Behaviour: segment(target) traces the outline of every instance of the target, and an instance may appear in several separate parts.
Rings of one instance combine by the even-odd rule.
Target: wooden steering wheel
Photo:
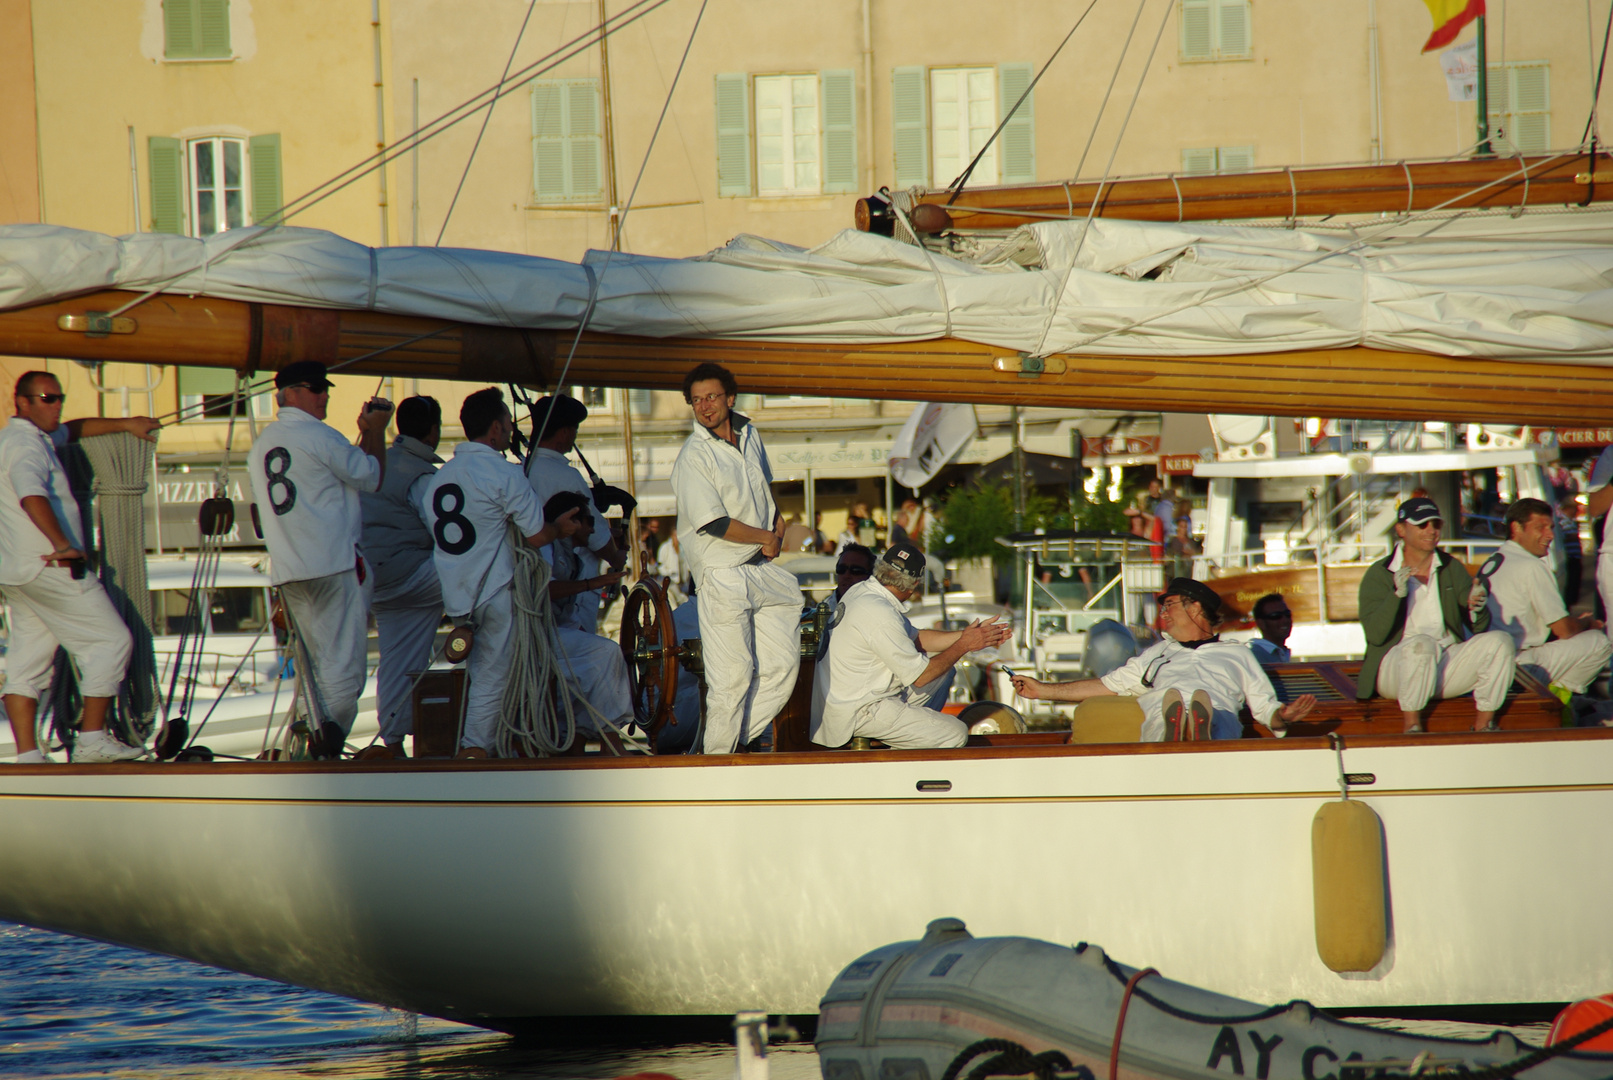
[[[634,584],[624,603],[620,635],[620,642],[628,673],[631,698],[636,722],[646,733],[650,749],[653,754],[659,731],[669,722],[675,724],[673,705],[677,693],[681,651],[664,585],[654,578],[644,577]]]

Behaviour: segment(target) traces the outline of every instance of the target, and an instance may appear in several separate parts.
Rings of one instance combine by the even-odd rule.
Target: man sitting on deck
[[[1278,731],[1310,714],[1317,699],[1308,693],[1283,706],[1250,649],[1241,643],[1222,642],[1215,630],[1222,622],[1221,598],[1205,583],[1183,577],[1173,578],[1159,598],[1160,617],[1167,637],[1101,678],[1049,684],[1019,674],[1013,677],[1014,690],[1023,698],[1075,702],[1106,695],[1134,696],[1144,715],[1140,741],[1167,741],[1239,738],[1243,732],[1238,714],[1246,701],[1254,718]]]
[[[1464,564],[1438,549],[1443,517],[1432,498],[1412,497],[1399,506],[1394,531],[1400,542],[1389,556],[1369,566],[1360,583],[1358,609],[1367,648],[1356,688],[1358,701],[1378,695],[1398,698],[1407,733],[1423,732],[1422,711],[1432,697],[1450,698],[1473,692],[1476,708],[1474,730],[1496,730],[1495,713],[1501,707],[1514,676],[1514,643],[1502,630],[1491,631],[1484,586],[1475,586]]]
[[[901,542],[890,547],[875,566],[873,576],[849,587],[841,598],[842,614],[827,659],[830,675],[821,717],[815,719],[810,738],[821,746],[841,746],[857,736],[878,739],[897,749],[963,746],[968,739],[967,727],[958,719],[924,706],[939,681],[965,654],[999,644],[1011,635],[1011,627],[991,620],[974,623],[960,631],[915,630],[904,615],[924,576],[926,555],[911,543]]]
[[[1270,593],[1257,600],[1252,611],[1252,618],[1261,636],[1250,641],[1249,646],[1262,665],[1291,663],[1292,655],[1286,644],[1293,628],[1293,615],[1281,593]]]
[[[1554,515],[1549,503],[1533,498],[1520,498],[1510,506],[1504,518],[1510,539],[1482,565],[1478,581],[1489,589],[1487,605],[1492,625],[1512,636],[1517,649],[1516,663],[1560,691],[1559,697],[1584,693],[1592,680],[1608,663],[1613,647],[1603,630],[1603,623],[1589,615],[1577,617],[1570,615],[1546,558],[1554,536]]]

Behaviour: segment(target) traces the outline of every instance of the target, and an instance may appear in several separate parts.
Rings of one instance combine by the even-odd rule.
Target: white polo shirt
[[[1156,715],[1165,690],[1174,687],[1186,696],[1198,688],[1209,693],[1214,713],[1213,730],[1215,737],[1228,737],[1241,729],[1237,712],[1247,702],[1254,719],[1267,725],[1281,705],[1252,651],[1242,643],[1210,640],[1192,649],[1167,636],[1099,680],[1108,689],[1120,695],[1135,696],[1147,717]]]
[[[1613,446],[1609,446],[1602,451],[1590,472],[1586,488],[1587,494],[1605,487],[1613,480]],[[1613,528],[1605,528],[1600,553],[1613,554]]]
[[[1510,539],[1487,559],[1480,571],[1480,577],[1487,580],[1489,591],[1487,604],[1491,617],[1491,629],[1504,630],[1512,636],[1519,650],[1544,644],[1551,636],[1550,625],[1569,615],[1548,560],[1534,555]]]
[[[604,514],[594,507],[591,489],[582,475],[570,462],[568,458],[554,450],[539,448],[530,456],[528,478],[541,508],[555,495],[563,491],[577,492],[587,497],[589,510],[593,517],[593,529],[586,546],[592,551],[598,552],[607,546],[611,539],[610,525]]]
[[[821,726],[812,736],[820,745],[838,746],[851,738],[856,713],[866,704],[902,695],[920,679],[930,660],[915,644],[917,633],[905,615],[910,605],[899,601],[888,588],[871,578],[851,586],[843,597],[828,653],[829,679],[824,701]]]
[[[741,566],[751,561],[760,552],[760,545],[729,542],[700,532],[701,527],[724,517],[758,529],[772,530],[777,513],[770,486],[772,480],[770,464],[756,425],[739,413],[729,414],[740,445],[736,446],[719,438],[697,422],[676,459],[671,475],[678,514],[678,534],[684,560],[697,576],[711,569]]]
[[[0,431],[0,585],[22,585],[32,581],[46,568],[42,556],[53,553],[55,546],[24,511],[21,500],[32,495],[47,499],[71,546],[83,551],[80,510],[57,452],[69,442],[65,423],[48,435],[28,420],[14,415]]]
[[[453,457],[439,469],[424,492],[422,515],[434,538],[433,561],[441,581],[445,612],[452,617],[463,617],[512,581],[514,561],[507,534],[507,523],[512,519],[525,537],[539,532],[544,524],[540,503],[520,467],[486,444],[468,441],[457,445]]]
[[[249,479],[271,561],[270,584],[312,579],[352,569],[362,534],[361,492],[376,492],[381,478],[381,464],[330,426],[298,408],[281,407],[276,420],[265,427],[254,442],[248,456]]]

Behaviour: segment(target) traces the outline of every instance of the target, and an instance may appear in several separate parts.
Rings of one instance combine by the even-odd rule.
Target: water
[[[683,1080],[731,1080],[734,1070],[732,1044],[701,1042],[645,1048],[544,1049],[478,1028],[408,1014],[179,960],[0,922],[0,1077],[252,1080],[369,1078],[603,1080],[643,1071],[665,1072]],[[770,1052],[771,1080],[819,1080],[817,1057],[809,1044],[776,1044]]]

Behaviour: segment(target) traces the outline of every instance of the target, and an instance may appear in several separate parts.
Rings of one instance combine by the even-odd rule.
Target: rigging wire
[[[433,246],[440,247],[441,243],[473,162],[491,118],[497,98],[487,104],[482,123],[472,147]],[[516,55],[536,4],[536,0],[529,0],[527,10],[505,65],[498,85],[502,86],[508,80],[510,68]]]
[[[1613,37],[1613,7],[1610,7],[1609,15],[1604,34],[1604,40],[1600,58],[1597,64],[1589,112],[1585,129],[1581,139],[1582,146],[1589,140],[1592,150],[1600,141],[1597,122],[1599,118],[1599,101],[1607,60],[1610,37]]]
[[[949,186],[951,192],[946,205],[950,205],[962,191],[984,155],[1031,94],[1040,79],[1068,42],[1096,4],[1098,0],[1090,0],[1089,4],[1022,93],[1012,108],[1008,111],[982,147],[964,170]]]
[[[1139,0],[1136,14],[1118,56],[1114,70],[1094,119],[1088,138],[1078,162],[1073,178],[1078,180],[1096,136],[1097,131],[1128,52],[1147,0]]]

